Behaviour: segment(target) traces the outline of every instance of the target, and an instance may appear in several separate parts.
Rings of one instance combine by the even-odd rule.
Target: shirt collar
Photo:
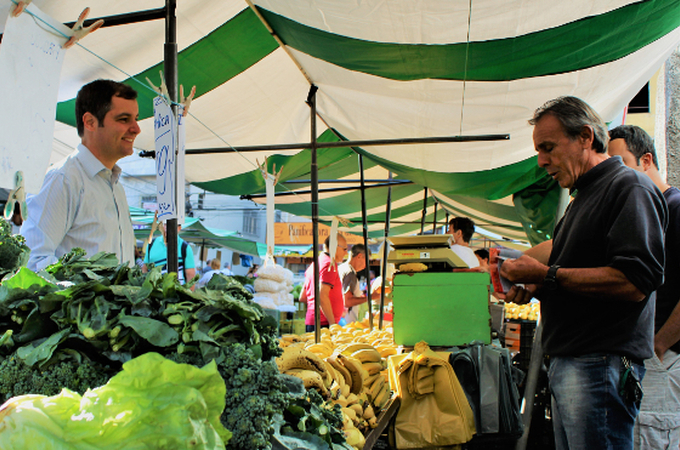
[[[577,179],[569,194],[573,194],[576,190],[582,190],[595,181],[600,178],[602,174],[615,166],[623,166],[622,158],[617,155],[608,158],[598,164],[589,170],[587,172]]]
[[[106,171],[106,174],[110,174],[110,179],[112,183],[117,183],[120,177],[122,170],[116,163],[111,171],[104,166],[88,148],[81,143],[77,148],[78,152],[76,156],[81,163],[86,174],[92,179],[102,171]]]

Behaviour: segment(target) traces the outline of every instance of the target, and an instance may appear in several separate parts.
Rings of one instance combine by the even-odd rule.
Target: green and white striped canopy
[[[470,135],[510,134],[506,141],[381,146],[347,149],[319,149],[320,179],[358,179],[357,154],[363,154],[367,179],[385,179],[388,170],[396,179],[414,182],[392,187],[392,234],[419,232],[425,186],[430,190],[426,221],[432,224],[438,203],[437,221],[444,220],[443,205],[454,215],[466,215],[501,235],[538,242],[551,235],[559,188],[536,164],[528,119],[543,102],[561,95],[575,95],[587,101],[610,122],[649,79],[680,42],[680,3],[676,0],[573,0],[565,3],[548,0],[391,1],[377,0],[256,0],[252,6],[240,0],[203,1],[181,0],[177,4],[178,75],[186,91],[195,84],[198,95],[191,105],[187,131],[187,149],[310,142],[310,107],[305,103],[311,84],[317,86],[317,134],[322,141]],[[151,21],[100,29],[67,53],[61,79],[55,140],[73,141],[74,98],[80,86],[98,77],[126,80],[139,91],[142,132],[135,145],[144,150],[153,150],[152,98],[155,94],[142,84],[147,76],[157,85],[163,58],[164,22]],[[278,190],[305,187],[285,181],[309,179],[309,151],[292,150],[195,155],[186,157],[186,180],[212,191],[235,195],[265,192],[255,161],[284,167]],[[34,4],[61,22],[74,21],[84,6],[92,6],[92,18],[159,8],[159,0],[121,0],[113,2],[34,0]],[[356,221],[360,216],[359,192],[322,193],[319,208],[322,219],[339,216]],[[366,191],[372,235],[380,233],[387,193],[384,187]],[[277,208],[305,216],[311,215],[308,195],[278,197]]]

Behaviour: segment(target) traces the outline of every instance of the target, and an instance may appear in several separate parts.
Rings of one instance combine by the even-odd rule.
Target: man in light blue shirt
[[[81,142],[76,151],[47,171],[40,193],[28,199],[28,217],[21,230],[31,251],[28,267],[34,270],[39,270],[56,261],[75,247],[83,248],[90,257],[101,251],[115,253],[121,262],[129,263],[134,261],[135,240],[124,189],[119,182],[121,170],[116,164],[118,160],[133,153],[133,143],[140,130],[137,122],[138,116],[137,92],[129,86],[109,80],[97,80],[82,87],[76,99],[76,113],[77,127]]]

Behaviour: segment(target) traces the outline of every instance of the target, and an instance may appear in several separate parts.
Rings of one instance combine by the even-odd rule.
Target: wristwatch
[[[543,288],[552,291],[556,290],[558,286],[558,282],[556,277],[556,273],[560,266],[558,265],[552,265],[548,270],[547,274],[543,282]]]

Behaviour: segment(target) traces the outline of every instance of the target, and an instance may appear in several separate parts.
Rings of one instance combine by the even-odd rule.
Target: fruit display
[[[357,449],[364,448],[364,434],[377,426],[377,415],[387,404],[392,394],[388,380],[386,358],[399,352],[393,341],[391,328],[369,330],[365,327],[369,324],[365,321],[344,326],[335,325],[321,330],[321,340],[317,343],[313,332],[300,335],[288,334],[281,336],[280,344],[283,349],[283,354],[275,360],[281,372],[301,379],[306,387],[315,389],[330,402],[340,407],[343,415],[343,424],[347,443]]]
[[[505,303],[505,318],[507,319],[537,321],[538,316],[540,313],[540,303],[538,302],[531,303],[520,305],[511,302],[509,303]]]

